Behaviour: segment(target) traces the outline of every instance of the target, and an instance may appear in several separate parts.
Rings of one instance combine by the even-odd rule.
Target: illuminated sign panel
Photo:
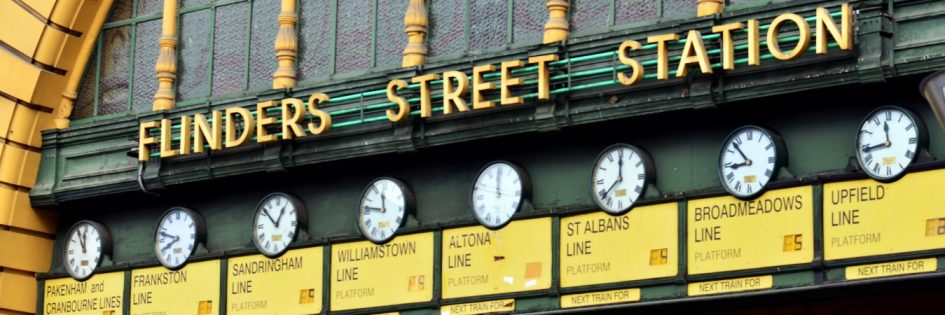
[[[647,279],[674,276],[678,274],[678,203],[667,203],[658,205],[637,207],[622,216],[612,216],[601,211],[561,219],[560,230],[560,274],[562,287],[570,287]]]
[[[754,200],[742,200],[729,196],[692,200],[688,201],[687,218],[688,274],[701,274],[788,265],[811,262],[813,258],[813,231],[814,227],[813,204],[813,192],[811,186],[799,187],[769,191]]]
[[[335,311],[431,301],[433,297],[434,233],[415,234],[399,236],[381,246],[368,241],[339,244],[331,246],[331,284],[330,309]]]
[[[442,263],[442,292],[444,299],[518,292],[551,288],[552,259],[551,218],[540,218],[527,220],[513,221],[500,230],[490,230],[481,226],[475,226],[443,230]]]
[[[825,260],[832,260],[945,248],[945,207],[941,207],[945,200],[945,194],[941,194],[941,186],[945,176],[945,170],[934,170],[909,174],[894,183],[883,183],[872,180],[863,180],[825,184],[823,202],[824,250]]]
[[[190,263],[185,267],[176,271],[169,270],[163,266],[143,269],[133,270],[131,276],[131,289],[130,314],[135,315],[162,314],[194,314],[203,315],[218,314],[220,306],[219,296],[220,286],[220,261],[213,261]]]

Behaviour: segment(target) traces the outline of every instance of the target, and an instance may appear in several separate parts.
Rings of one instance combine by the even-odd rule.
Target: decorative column
[[[546,6],[549,13],[548,21],[544,27],[544,36],[543,43],[546,44],[566,40],[569,34],[569,25],[568,18],[569,0],[547,0]]]
[[[724,0],[697,0],[697,16],[700,17],[722,13],[724,10]]]
[[[424,65],[428,50],[424,42],[427,34],[428,20],[427,9],[426,11],[424,0],[409,0],[409,2],[404,20],[405,26],[405,32],[408,38],[408,43],[403,53],[402,68]]]
[[[70,124],[70,117],[73,110],[75,101],[77,97],[77,91],[92,51],[107,15],[107,13],[112,4],[112,0],[107,0],[99,4],[99,8],[105,7],[97,11],[88,32],[84,33],[78,53],[76,61],[69,72],[65,88],[62,94],[63,98],[53,112],[53,124],[55,128],[60,129],[68,128]],[[81,1],[66,1],[64,2],[57,2],[55,10],[53,13],[54,21],[63,21],[71,19],[69,25],[73,25],[75,12],[82,9],[75,4]],[[82,2],[83,7],[87,2]],[[71,15],[69,18],[64,15]],[[54,18],[61,17],[61,20]]]
[[[155,68],[157,75],[158,85],[158,89],[154,97],[153,110],[157,111],[174,109],[175,103],[175,93],[173,89],[177,68],[176,64],[177,30],[178,0],[164,0],[162,23],[162,34],[159,40],[160,53]]]
[[[279,31],[274,44],[279,66],[273,75],[273,89],[291,88],[296,86],[297,72],[295,64],[297,54],[298,46],[296,26],[298,22],[298,17],[296,13],[296,4],[295,0],[281,0],[281,12],[278,18]]]

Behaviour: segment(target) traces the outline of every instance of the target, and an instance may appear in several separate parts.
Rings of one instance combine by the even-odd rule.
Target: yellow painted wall
[[[49,271],[53,253],[53,240],[56,230],[56,217],[54,212],[31,208],[28,194],[29,190],[35,183],[40,158],[41,130],[53,128],[54,114],[63,101],[63,94],[71,91],[73,95],[89,53],[82,45],[94,42],[113,0],[0,0],[0,253],[0,314],[30,314],[35,313],[37,285],[35,273]]]

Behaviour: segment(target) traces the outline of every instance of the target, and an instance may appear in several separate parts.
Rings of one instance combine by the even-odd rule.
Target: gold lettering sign
[[[331,245],[331,311],[337,311],[431,301],[433,297],[433,285],[434,237],[433,233],[415,234],[398,236],[386,244],[379,245],[366,241]]]
[[[167,119],[141,123],[139,130],[139,161],[148,161],[153,146],[157,146],[161,158],[205,152],[206,146],[211,150],[222,150],[224,138],[226,148],[240,146],[255,137],[257,143],[294,139],[323,134],[333,126],[331,116],[319,107],[331,99],[321,92],[310,96],[307,103],[295,98],[260,102],[251,110],[240,107],[212,112],[209,119],[203,114],[185,115],[175,120]],[[437,73],[422,74],[409,79],[419,93],[419,117],[430,118],[433,114],[433,87],[440,87],[443,116],[465,112],[492,109],[499,105],[510,106],[524,104],[524,94],[531,94],[539,100],[551,100],[549,63],[559,60],[557,53],[531,57],[526,60],[510,60],[495,64],[483,64],[474,66],[470,74],[454,70]],[[850,4],[844,3],[841,8],[839,25],[827,8],[817,8],[812,34],[810,25],[804,18],[792,13],[780,14],[769,24],[766,33],[766,48],[769,54],[779,60],[793,60],[807,52],[813,38],[817,54],[827,54],[830,39],[842,50],[849,51],[853,50],[853,12]],[[690,68],[698,68],[700,74],[714,74],[702,31],[689,29],[686,33],[657,34],[646,38],[647,43],[656,45],[657,55],[656,80],[667,80],[671,78],[670,69],[674,69],[673,78],[682,78],[690,75]],[[711,33],[721,34],[722,70],[735,70],[734,43],[743,33],[747,43],[748,67],[761,65],[761,27],[758,19],[712,27]],[[620,63],[632,71],[617,73],[617,80],[621,85],[632,86],[642,81],[645,69],[630,53],[644,48],[639,41],[628,39],[621,43],[616,53]],[[385,91],[388,102],[395,107],[386,110],[386,118],[392,122],[403,122],[411,112],[410,101],[398,93],[411,88],[406,79],[394,79],[389,82]],[[538,75],[531,88],[525,88],[525,80],[513,72],[524,67],[533,67]],[[786,49],[780,46],[781,30],[787,25],[790,29],[797,28],[799,33]],[[671,65],[669,45],[684,37],[679,60]],[[499,99],[485,99],[484,93],[498,90]],[[484,76],[497,74],[499,78],[498,82],[488,82]],[[158,138],[151,134],[151,129],[159,129]],[[281,135],[274,134],[281,130]]]
[[[277,258],[271,259],[261,255],[257,255],[229,258],[227,268],[227,314],[313,314],[320,313],[322,309],[322,287],[324,250],[322,246],[292,250]]]
[[[773,276],[769,275],[764,276],[748,277],[742,278],[692,283],[688,284],[688,296],[696,296],[717,294],[739,292],[756,290],[769,289],[773,287]]]
[[[938,266],[936,258],[929,258],[925,259],[921,259],[902,261],[890,262],[877,264],[854,266],[846,267],[845,274],[847,280],[854,280],[875,278],[902,275],[914,274],[918,273],[933,272],[937,270]]]

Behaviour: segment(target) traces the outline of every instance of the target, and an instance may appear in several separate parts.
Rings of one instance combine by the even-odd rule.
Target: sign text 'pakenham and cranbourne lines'
[[[83,282],[77,281],[71,278],[50,279],[45,281],[43,288],[43,302],[42,309],[43,314],[50,315],[68,314],[73,315],[99,315],[114,311],[116,315],[120,315],[124,306],[124,272],[115,272],[114,273],[98,274]]]

